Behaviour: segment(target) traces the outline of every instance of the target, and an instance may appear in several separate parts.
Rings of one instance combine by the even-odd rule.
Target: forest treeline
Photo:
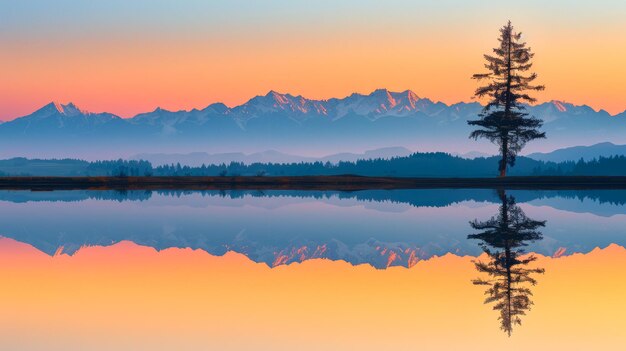
[[[55,159],[49,160],[18,158],[0,160],[0,176],[180,176],[290,176],[350,175],[396,177],[493,177],[498,175],[498,157],[466,159],[439,152],[434,153],[415,153],[409,156],[386,159],[372,159],[334,163],[327,162],[273,163],[258,163],[246,164],[238,162],[216,165],[204,165],[197,167],[174,164],[154,167],[149,161],[125,160],[88,161],[73,159]],[[524,157],[519,157],[514,167],[509,167],[508,174],[514,176],[626,176],[626,156],[601,157],[590,161],[581,160],[560,163],[539,161]]]

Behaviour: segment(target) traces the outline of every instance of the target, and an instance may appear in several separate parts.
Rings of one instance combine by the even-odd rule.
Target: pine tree
[[[524,74],[532,68],[531,60],[534,55],[521,39],[522,34],[515,32],[510,20],[507,25],[500,29],[499,47],[493,49],[494,55],[484,55],[489,73],[474,74],[472,78],[481,81],[487,81],[486,85],[479,87],[475,92],[475,98],[489,97],[490,99],[479,116],[481,119],[468,121],[469,125],[482,127],[469,134],[472,139],[485,138],[499,145],[501,157],[499,164],[500,177],[506,176],[507,165],[514,166],[516,156],[528,141],[540,138],[545,138],[545,133],[539,131],[542,121],[525,113],[524,103],[532,103],[537,101],[526,92],[543,90],[544,86],[531,84],[537,77],[536,73]]]

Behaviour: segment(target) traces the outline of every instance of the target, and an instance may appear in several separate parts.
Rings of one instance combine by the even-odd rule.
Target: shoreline
[[[218,176],[200,177],[191,176],[145,177],[0,177],[0,190],[25,190],[42,191],[65,190],[153,190],[166,189],[199,190],[253,189],[266,190],[336,190],[351,191],[373,189],[426,189],[449,188],[504,189],[540,189],[544,190],[557,189],[565,190],[592,189],[626,189],[626,176],[554,176],[487,178],[411,178],[389,177],[370,177],[350,175],[340,175],[336,176],[253,176],[223,177]]]

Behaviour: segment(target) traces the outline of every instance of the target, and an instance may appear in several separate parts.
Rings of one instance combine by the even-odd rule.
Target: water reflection
[[[162,251],[172,247],[198,249],[219,256],[231,251],[243,254],[255,262],[261,262],[273,267],[318,258],[347,261],[354,265],[368,264],[381,269],[394,266],[412,267],[418,262],[449,253],[476,257],[482,253],[481,248],[467,238],[467,221],[474,218],[487,218],[499,209],[502,201],[494,190],[466,189],[425,189],[421,190],[370,190],[353,192],[319,191],[165,191],[58,191],[50,192],[0,191],[0,208],[3,214],[0,223],[0,235],[29,244],[50,255],[65,253],[71,255],[84,246],[106,246],[126,240]],[[545,230],[546,239],[530,245],[528,251],[548,256],[588,252],[597,247],[603,248],[612,243],[626,245],[623,228],[626,223],[626,209],[613,194],[597,191],[559,192],[507,191],[530,216],[549,219],[550,227]]]
[[[463,349],[470,339],[481,346],[489,339],[494,350],[507,348],[508,336],[524,317],[529,319],[524,328],[516,331],[514,341],[554,338],[553,328],[577,328],[594,319],[614,326],[623,316],[624,277],[626,208],[618,192],[551,192],[431,189],[357,192],[237,191],[178,192],[102,191],[28,192],[0,191],[0,271],[5,288],[0,293],[0,309],[9,313],[0,329],[12,337],[11,326],[26,335],[34,333],[32,323],[16,326],[15,320],[40,320],[44,331],[69,314],[66,330],[89,324],[82,321],[108,314],[112,331],[123,322],[128,323],[118,329],[121,341],[129,331],[152,320],[164,323],[159,335],[168,335],[181,324],[198,327],[198,344],[207,343],[206,335],[224,336],[224,343],[198,349],[233,349],[229,343],[242,341],[242,323],[257,315],[259,320],[247,326],[251,331],[265,325],[276,328],[266,335],[292,334],[285,326],[301,332],[297,341],[334,333],[343,337],[357,330],[347,345],[361,349],[390,349],[390,339],[398,349],[414,349],[416,337],[428,349]],[[597,337],[596,349],[609,349],[624,333],[603,327],[606,338]],[[567,313],[573,300],[598,305],[582,313]],[[493,313],[480,302],[486,286],[486,302],[495,307],[503,333],[496,326]],[[384,335],[377,346],[363,339],[361,335]],[[228,323],[236,334],[226,337],[222,325]],[[543,267],[547,269],[538,286],[533,287]],[[474,233],[467,237],[469,219],[491,219],[470,221]],[[531,316],[523,317],[534,303],[538,304]],[[193,349],[169,344],[166,349]],[[449,338],[449,330],[456,330],[457,338]],[[474,288],[468,283],[473,277],[479,286]],[[146,310],[159,314],[145,318]],[[613,314],[610,320],[601,319],[609,312]],[[309,349],[329,349],[326,344]],[[20,342],[39,338],[15,338]],[[186,309],[179,309],[181,301],[187,303]],[[201,328],[216,326],[209,332]],[[289,349],[304,349],[293,344]],[[575,281],[572,276],[586,277]]]
[[[48,191],[22,191],[0,190],[0,201],[16,203],[35,202],[75,202],[88,200],[145,202],[157,197],[183,198],[192,195],[199,195],[203,197],[216,197],[234,200],[247,198],[289,198],[326,200],[334,198],[344,200],[353,199],[361,202],[402,204],[417,207],[443,207],[464,201],[491,202],[499,202],[498,194],[489,189],[408,189],[404,190],[362,190],[348,192],[344,191],[288,190],[124,190],[70,190]],[[518,202],[538,202],[560,207],[567,206],[567,210],[583,210],[603,215],[626,214],[626,190],[510,190],[506,193],[514,196]],[[604,208],[598,208],[601,204]]]
[[[475,239],[481,241],[480,245],[488,257],[488,261],[478,260],[474,261],[475,267],[484,276],[473,280],[474,285],[487,285],[485,304],[494,304],[493,309],[499,311],[499,320],[501,324],[501,329],[510,336],[514,325],[521,325],[521,318],[532,306],[530,286],[534,286],[537,282],[533,275],[542,274],[546,271],[540,267],[527,268],[532,263],[538,259],[535,255],[526,253],[523,248],[531,242],[542,240],[542,233],[538,230],[545,226],[546,221],[539,221],[528,218],[521,208],[516,205],[514,196],[507,196],[504,190],[499,190],[498,195],[501,201],[498,214],[486,221],[472,220],[469,225],[479,233],[468,235],[468,239]]]

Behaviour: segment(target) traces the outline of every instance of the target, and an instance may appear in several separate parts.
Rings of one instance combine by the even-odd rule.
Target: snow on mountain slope
[[[465,121],[477,118],[482,108],[478,102],[466,103],[462,102],[450,105],[420,97],[412,91],[393,92],[382,88],[367,94],[355,93],[343,98],[317,100],[271,91],[265,95],[254,97],[242,105],[231,107],[216,102],[202,109],[170,111],[161,108],[126,119],[107,113],[89,113],[72,104],[50,103],[29,115],[0,124],[0,157],[29,156],[41,157],[50,156],[84,157],[95,150],[110,157],[125,157],[140,153],[187,153],[201,151],[210,153],[243,152],[247,154],[272,149],[291,154],[305,153],[328,154],[341,150],[356,152],[393,146],[399,146],[414,150],[455,152],[461,154],[471,150],[484,153],[493,152],[493,147],[487,142],[468,140],[471,129]],[[590,144],[610,141],[617,144],[626,144],[626,114],[611,116],[604,110],[596,111],[587,105],[577,106],[560,100],[527,107],[527,112],[543,120],[547,139],[534,142],[527,148],[528,152],[547,151],[580,143]]]
[[[71,103],[63,105],[57,102],[51,102],[28,116],[21,117],[3,124],[3,129],[10,129],[24,133],[31,131],[40,131],[44,132],[56,129],[90,130],[111,122],[123,120],[119,117],[109,113],[92,113],[82,109]]]

